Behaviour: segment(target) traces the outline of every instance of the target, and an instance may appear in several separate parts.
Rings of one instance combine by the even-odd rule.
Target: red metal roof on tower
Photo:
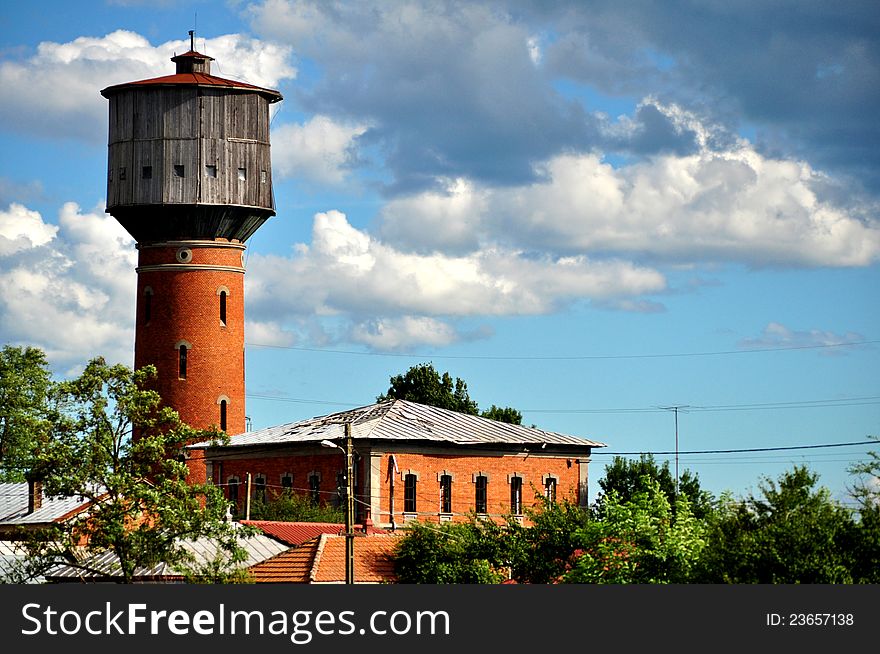
[[[232,80],[200,72],[177,72],[175,74],[113,85],[101,90],[101,95],[107,98],[112,94],[122,90],[134,87],[151,86],[205,86],[254,91],[264,95],[272,104],[283,99],[281,93],[276,90],[261,87],[236,80]],[[184,59],[214,61],[212,57],[193,51],[189,51],[181,55],[170,58],[177,63]]]

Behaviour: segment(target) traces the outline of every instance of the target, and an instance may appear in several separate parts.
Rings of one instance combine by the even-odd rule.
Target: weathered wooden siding
[[[110,97],[108,188],[107,196],[108,210],[150,204],[224,205],[250,207],[273,210],[269,129],[268,100],[257,93],[190,87],[171,87],[127,89]]]

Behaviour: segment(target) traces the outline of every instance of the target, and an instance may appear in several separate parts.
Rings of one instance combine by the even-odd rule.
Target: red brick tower
[[[165,403],[177,410],[183,420],[195,428],[218,427],[232,434],[245,432],[244,306],[245,241],[275,212],[271,180],[269,129],[269,105],[282,99],[279,92],[210,75],[210,57],[191,50],[174,58],[176,74],[112,86],[100,91],[110,101],[107,210],[136,239],[138,251],[135,368],[153,363],[158,371],[156,388]],[[200,460],[190,459],[191,482],[205,481],[205,466]]]

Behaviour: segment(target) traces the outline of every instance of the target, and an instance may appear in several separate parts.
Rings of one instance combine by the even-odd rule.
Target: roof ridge
[[[319,536],[317,546],[309,573],[310,582],[314,582],[317,577],[321,559],[325,545],[328,539],[329,534],[324,533]]]

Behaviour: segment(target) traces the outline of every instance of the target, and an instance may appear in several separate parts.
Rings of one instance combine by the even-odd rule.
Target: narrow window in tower
[[[246,168],[238,168],[238,177],[239,181],[246,181],[247,179],[247,173]]]
[[[227,323],[227,291],[221,291],[219,295],[219,313],[220,321],[221,325],[225,327]]]
[[[145,179],[152,179],[152,166],[143,166],[142,169],[142,178]]]
[[[226,400],[221,400],[220,405],[220,428],[223,432],[227,430],[227,408],[228,404]]]
[[[173,177],[184,178],[185,176],[185,165],[173,165]]]
[[[126,168],[124,167],[120,167],[119,170],[119,180],[122,181],[126,179]]]
[[[112,168],[108,168],[108,181],[113,181]]]
[[[144,324],[148,324],[151,320],[152,308],[152,299],[153,293],[152,289],[148,287],[144,292],[144,313],[143,317],[144,321]]]
[[[206,177],[213,178],[217,177],[217,165],[205,165],[205,171]]]
[[[262,183],[266,183],[268,178],[268,175],[266,170],[261,170],[260,177],[261,184]]]
[[[184,345],[180,345],[179,350],[179,379],[187,379],[187,366],[188,348]]]

